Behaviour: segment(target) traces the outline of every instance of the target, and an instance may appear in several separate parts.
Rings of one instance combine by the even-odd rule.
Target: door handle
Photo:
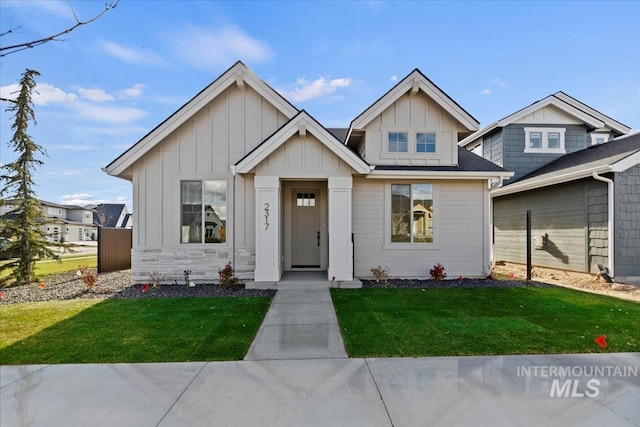
[[[317,231],[317,245],[319,248],[320,244],[320,231]]]

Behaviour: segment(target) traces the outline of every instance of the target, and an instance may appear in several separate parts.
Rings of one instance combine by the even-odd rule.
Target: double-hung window
[[[525,153],[565,153],[565,128],[551,128],[525,127]]]
[[[433,242],[433,216],[434,212],[433,207],[433,184],[416,183],[414,184],[391,184],[391,243],[429,243]]]
[[[181,201],[181,228],[180,243],[226,243],[227,213],[227,180],[204,180],[202,181],[182,181],[180,185]]]

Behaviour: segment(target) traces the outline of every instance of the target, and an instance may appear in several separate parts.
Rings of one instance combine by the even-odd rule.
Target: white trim
[[[368,174],[370,171],[370,167],[339,141],[307,113],[303,109],[295,118],[291,120],[244,158],[236,164],[236,172],[241,174],[250,172],[278,148],[300,130],[300,125],[304,123],[305,132],[313,135],[336,155],[354,169],[356,173],[363,174]]]
[[[612,164],[612,172],[623,172],[630,168],[640,164],[640,150]]]
[[[565,144],[565,138],[566,128],[546,127],[524,127],[525,135],[525,146],[524,153],[559,153],[564,154],[566,153]],[[530,137],[532,133],[541,133],[541,148],[531,148],[529,145],[530,141]],[[559,133],[560,147],[556,148],[548,148],[549,140],[549,133]]]
[[[273,89],[265,83],[240,61],[238,62],[192,99],[140,140],[128,150],[103,169],[110,175],[117,176],[122,174],[130,166],[168,136],[181,125],[192,117],[230,86],[238,83],[239,77],[250,86],[284,115],[290,119],[298,113],[297,109],[290,104]]]
[[[589,114],[604,122],[607,127],[621,134],[625,134],[630,132],[631,128],[607,116],[574,98],[573,98],[561,91],[558,92],[553,95],[563,101],[573,105],[577,108],[584,110]]]
[[[577,103],[558,98],[554,95],[549,96],[530,105],[500,120],[493,123],[479,131],[460,141],[457,145],[464,147],[494,130],[499,127],[501,128],[516,122],[524,117],[549,105],[552,105],[580,120],[584,123],[597,129],[605,126],[605,123],[592,115],[581,110]]]
[[[595,132],[593,132],[589,134],[591,139],[591,145],[597,145],[608,142],[610,139],[610,133],[608,132],[603,133],[593,131]],[[603,139],[602,143],[597,142],[598,137]]]
[[[453,100],[430,81],[418,70],[416,69],[403,79],[381,98],[369,107],[355,119],[351,123],[348,134],[349,137],[353,129],[363,129],[374,119],[400,98],[409,92],[418,93],[416,86],[463,125],[468,131],[477,131],[479,127],[479,123],[468,113],[459,106]]]
[[[440,179],[465,180],[472,179],[491,179],[511,177],[514,175],[514,172],[500,171],[493,172],[471,171],[418,171],[414,170],[400,171],[379,170],[373,169],[370,174],[365,177],[368,179],[419,179],[417,180]]]

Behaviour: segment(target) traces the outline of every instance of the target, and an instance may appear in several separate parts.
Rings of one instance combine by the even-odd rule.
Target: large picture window
[[[203,181],[181,181],[181,243],[226,243],[227,210],[227,182],[223,180],[207,180]]]
[[[433,243],[433,184],[391,184],[391,242],[396,243],[400,242],[405,243]]]

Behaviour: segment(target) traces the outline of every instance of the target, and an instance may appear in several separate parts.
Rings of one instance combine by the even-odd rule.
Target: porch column
[[[280,181],[278,177],[270,176],[255,176],[254,181],[256,204],[256,258],[254,276],[254,280],[257,282],[263,281],[268,282],[278,281],[281,277],[280,246]]]
[[[349,281],[353,280],[353,243],[351,238],[352,230],[352,177],[329,177],[328,182],[328,203],[329,249],[328,279],[332,280],[335,275],[335,281]]]

